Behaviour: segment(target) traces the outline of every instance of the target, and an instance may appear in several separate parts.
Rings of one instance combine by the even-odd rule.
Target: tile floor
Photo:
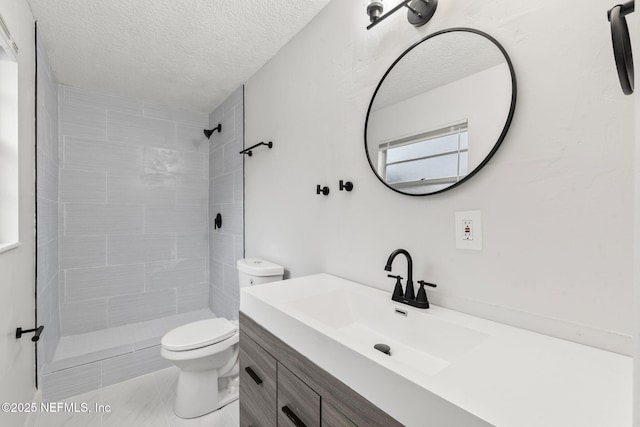
[[[178,372],[177,367],[172,367],[66,399],[62,402],[76,404],[79,410],[82,409],[81,404],[85,404],[93,412],[89,413],[75,412],[39,413],[36,418],[35,427],[99,427],[104,426],[129,427],[239,427],[239,403],[236,401],[217,411],[197,419],[185,420],[175,416],[173,409]],[[110,405],[110,412],[95,412],[96,405]]]

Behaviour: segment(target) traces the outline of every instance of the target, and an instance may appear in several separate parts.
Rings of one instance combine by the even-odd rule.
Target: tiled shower
[[[176,112],[125,99],[94,94],[61,85],[59,98],[61,147],[60,172],[60,272],[62,293],[60,298],[62,335],[70,335],[138,322],[208,307],[207,253],[208,225],[207,216],[209,148],[202,131],[209,124],[205,114]]]
[[[243,256],[243,159],[238,153],[243,147],[243,95],[241,87],[210,115],[149,104],[123,97],[103,94],[58,84],[50,69],[44,51],[38,50],[38,298],[39,321],[46,326],[39,347],[39,372],[44,399],[56,399],[164,367],[159,352],[159,338],[167,329],[185,322],[214,315],[237,319],[239,294],[234,261]],[[222,132],[214,133],[208,141],[203,132],[211,123],[222,123]],[[214,231],[209,218],[219,212],[223,214],[223,228]],[[71,347],[86,348],[90,355],[69,351]],[[91,346],[101,340],[102,346]],[[113,373],[108,379],[105,370]]]
[[[46,333],[42,334],[38,344],[39,368],[52,360],[60,334],[59,293],[59,197],[59,151],[58,84],[50,67],[47,55],[38,39],[37,59],[38,63],[37,100],[37,149],[36,153],[37,175],[37,293],[37,312],[39,324],[46,324]]]

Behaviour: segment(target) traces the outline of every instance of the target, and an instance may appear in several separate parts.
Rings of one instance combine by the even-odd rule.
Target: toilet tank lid
[[[258,258],[245,258],[237,261],[237,267],[240,271],[253,276],[278,276],[284,274],[284,267]]]
[[[164,335],[161,341],[162,346],[167,349],[173,351],[183,351],[195,349],[218,343],[230,337],[236,333],[237,327],[225,318],[213,318],[194,322],[175,328]]]

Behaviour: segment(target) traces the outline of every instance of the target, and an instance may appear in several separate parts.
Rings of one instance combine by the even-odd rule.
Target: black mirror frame
[[[405,50],[391,65],[385,73],[378,84],[372,96],[367,112],[364,128],[364,144],[366,156],[370,166],[375,176],[388,188],[400,194],[417,197],[428,196],[442,193],[457,187],[467,181],[486,165],[496,152],[502,143],[510,127],[514,115],[517,96],[517,86],[515,72],[511,59],[502,45],[495,38],[484,32],[473,28],[457,27],[438,31],[428,35]],[[512,94],[509,112],[502,131],[492,149],[478,166],[477,166],[462,179],[449,187],[429,193],[415,194],[404,192],[392,187],[383,180],[377,172],[376,168],[370,158],[367,143],[367,131],[369,119],[373,103],[380,88],[389,74],[398,62],[413,49],[422,43],[436,36],[451,32],[468,32],[477,34],[483,37],[494,43],[504,56],[509,68],[512,85]]]

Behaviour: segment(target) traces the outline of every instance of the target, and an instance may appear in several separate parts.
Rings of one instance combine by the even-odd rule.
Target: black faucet
[[[429,304],[424,286],[436,287],[435,284],[428,283],[421,280],[417,282],[421,285],[420,286],[417,297],[415,296],[414,291],[412,277],[412,267],[413,269],[412,259],[409,253],[404,249],[397,249],[390,254],[384,269],[390,272],[392,269],[392,263],[397,255],[402,254],[406,256],[408,267],[406,288],[404,293],[402,292],[401,281],[402,277],[398,276],[388,275],[391,277],[396,278],[397,282],[392,296],[392,300],[416,307],[425,309],[429,308]]]
[[[397,249],[391,253],[388,259],[384,269],[390,272],[392,271],[392,264],[394,260],[397,255],[402,254],[406,256],[408,267],[407,278],[407,282],[406,289],[404,293],[404,297],[408,299],[415,299],[414,293],[412,277],[412,259],[409,253],[404,249]]]

